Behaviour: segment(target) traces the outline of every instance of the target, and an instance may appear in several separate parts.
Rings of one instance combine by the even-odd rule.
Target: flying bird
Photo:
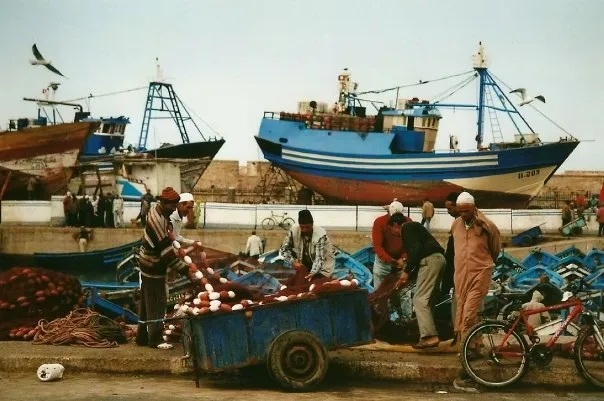
[[[536,99],[544,103],[545,103],[545,99],[543,95],[539,95],[532,97],[528,97],[525,88],[519,88],[514,90],[510,91],[510,93],[516,93],[520,96],[522,100],[519,106],[522,106],[528,104],[532,102]]]
[[[46,60],[41,54],[37,48],[36,44],[32,45],[32,50],[36,60],[30,60],[31,65],[43,65],[48,69],[53,72],[64,77],[65,77],[60,71],[53,66],[50,60]]]

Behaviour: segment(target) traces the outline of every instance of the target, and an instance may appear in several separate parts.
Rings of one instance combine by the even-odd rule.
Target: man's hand
[[[395,261],[395,268],[400,269],[404,269],[406,264],[406,260],[405,258],[401,258]]]
[[[409,279],[409,275],[407,272],[403,272],[401,276],[397,282],[395,288],[400,288],[404,286],[408,283]]]
[[[309,281],[310,282],[313,278],[315,274],[309,274],[305,276],[305,279]]]

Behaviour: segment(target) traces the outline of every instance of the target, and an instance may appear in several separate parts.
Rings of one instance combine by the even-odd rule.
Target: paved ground
[[[315,400],[328,401],[355,400],[372,401],[417,400],[427,401],[438,400],[448,401],[469,400],[510,401],[524,400],[529,401],[541,401],[545,399],[549,401],[568,400],[594,401],[604,399],[604,394],[593,392],[558,392],[545,389],[523,388],[515,388],[502,392],[491,392],[480,394],[455,393],[450,386],[432,386],[385,382],[351,382],[329,376],[317,393],[284,393],[269,382],[258,378],[241,376],[208,380],[202,380],[200,388],[196,388],[191,376],[147,376],[88,374],[66,374],[60,382],[39,382],[34,373],[0,373],[0,400],[23,401],[56,400],[64,401],[93,400],[129,401],[140,400],[150,401],[161,400],[255,401]]]

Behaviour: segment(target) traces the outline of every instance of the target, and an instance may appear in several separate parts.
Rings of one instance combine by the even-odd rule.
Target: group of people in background
[[[98,227],[115,228],[124,227],[124,222],[123,218],[124,210],[124,200],[119,195],[110,193],[105,195],[101,192],[98,197],[95,193],[93,196],[86,195],[79,197],[74,194],[67,192],[62,202],[65,219],[65,225],[69,227],[83,226],[90,227]]]

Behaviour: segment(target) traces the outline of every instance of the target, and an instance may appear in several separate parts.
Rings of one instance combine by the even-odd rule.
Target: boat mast
[[[484,103],[486,87],[486,77],[488,76],[487,67],[487,61],[484,52],[484,48],[481,41],[479,44],[479,49],[477,54],[473,55],[473,67],[479,75],[479,95],[477,111],[478,112],[477,123],[477,136],[476,134],[477,149],[480,150],[482,145],[484,129]]]

